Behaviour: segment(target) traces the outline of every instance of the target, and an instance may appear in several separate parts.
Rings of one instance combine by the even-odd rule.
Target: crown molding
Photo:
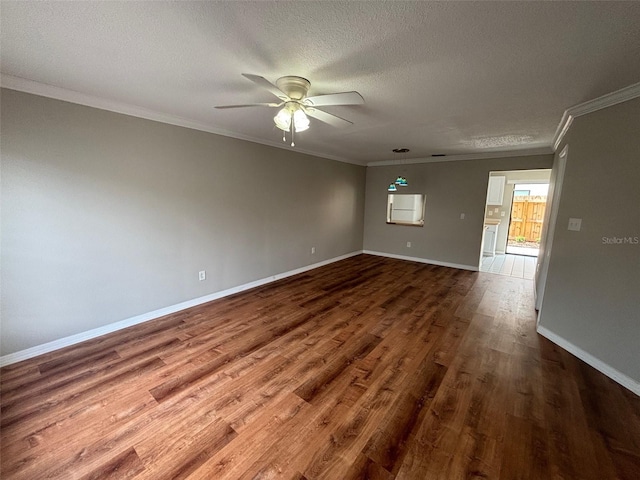
[[[635,83],[619,90],[604,95],[586,102],[571,107],[564,111],[563,115],[554,135],[553,148],[555,153],[574,119],[580,116],[588,114],[635,98],[640,97],[640,83]]]
[[[294,148],[283,142],[272,142],[232,132],[203,123],[178,116],[160,112],[135,105],[83,93],[6,74],[0,74],[0,87],[90,107],[182,127],[246,141],[276,148],[361,166],[362,164],[343,157],[324,154],[309,150],[302,149],[298,147]]]
[[[565,110],[562,117],[560,122],[557,127],[554,136],[553,147],[553,151],[556,152],[561,142],[571,125],[573,121],[574,117]]]
[[[373,167],[397,165],[417,164],[472,160],[490,159],[539,155],[546,155],[554,153],[551,147],[542,147],[540,148],[505,151],[478,153],[462,154],[449,155],[442,157],[433,157],[406,159],[397,159],[371,162],[367,164],[367,167]]]
[[[297,147],[293,148],[284,143],[267,141],[217,128],[208,124],[126,103],[108,99],[5,74],[0,74],[0,87],[64,101],[163,123],[206,132],[312,156],[362,166],[359,162],[343,157],[325,154]],[[449,155],[445,157],[432,157],[400,160],[394,159],[372,162],[365,164],[372,167],[394,165],[427,163],[513,157],[555,153],[574,118],[633,99],[640,96],[640,83],[636,83],[619,90],[566,109],[556,130],[552,146],[533,149],[480,153]]]

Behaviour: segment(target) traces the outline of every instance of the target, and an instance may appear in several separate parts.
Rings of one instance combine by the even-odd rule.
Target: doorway
[[[506,254],[510,254],[537,257],[539,252],[544,217],[546,206],[549,183],[536,183],[534,184],[515,184],[513,190],[506,248]]]
[[[534,280],[537,261],[539,251],[551,169],[537,169],[536,170],[502,171],[490,172],[488,185],[479,269],[483,272],[493,273]]]

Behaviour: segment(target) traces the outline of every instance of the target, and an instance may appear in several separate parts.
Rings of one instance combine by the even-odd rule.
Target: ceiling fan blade
[[[363,97],[358,92],[352,91],[350,92],[346,92],[331,94],[314,96],[305,98],[304,103],[308,105],[315,106],[347,105],[356,105],[365,103]]]
[[[342,127],[346,127],[353,124],[353,123],[349,121],[335,115],[313,108],[305,108],[305,113],[309,116],[317,119],[323,122],[338,128]]]
[[[254,103],[252,104],[243,104],[231,105],[215,106],[215,108],[220,109],[240,108],[249,107],[278,107],[282,105],[284,103]]]
[[[243,73],[242,75],[246,78],[272,93],[274,95],[284,101],[288,100],[289,97],[283,92],[275,85],[267,80],[263,77],[257,75],[247,74]]]

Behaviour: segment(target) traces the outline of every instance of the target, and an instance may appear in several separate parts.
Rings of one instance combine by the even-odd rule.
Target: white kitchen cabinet
[[[503,200],[506,177],[504,176],[490,176],[489,180],[487,198],[487,205],[503,205]]]
[[[492,225],[485,225],[484,229],[483,240],[483,255],[488,256],[494,256],[496,247],[497,234],[498,224],[494,224]]]

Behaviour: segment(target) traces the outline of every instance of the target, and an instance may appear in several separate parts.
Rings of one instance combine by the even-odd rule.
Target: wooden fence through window
[[[508,240],[517,241],[518,237],[524,237],[524,241],[531,242],[539,242],[541,235],[542,226],[547,199],[547,196],[515,196],[512,203],[511,220],[508,236]]]

